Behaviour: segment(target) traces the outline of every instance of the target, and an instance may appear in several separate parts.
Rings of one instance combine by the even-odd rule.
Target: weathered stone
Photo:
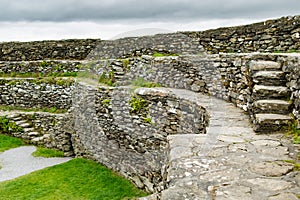
[[[286,189],[292,187],[292,183],[286,181],[273,179],[257,178],[256,179],[252,179],[246,180],[250,183],[260,188],[261,189],[272,191],[278,191]]]
[[[280,194],[273,196],[269,197],[268,200],[299,200],[299,198],[295,195],[291,193],[280,193]]]
[[[290,109],[291,103],[287,101],[283,100],[267,99],[269,100],[259,100],[254,102],[254,112],[257,113],[267,113],[282,114],[286,114],[290,113]]]
[[[275,161],[273,162],[265,162],[254,164],[251,168],[252,171],[259,174],[272,177],[281,176],[286,174],[292,171],[294,167],[294,165],[290,163],[288,163],[281,161]]]
[[[280,70],[281,68],[280,63],[279,63],[272,61],[251,61],[249,65],[251,70],[254,71],[258,71],[262,70],[260,71],[269,70]]]
[[[255,85],[253,89],[254,97],[256,99],[280,98],[286,98],[289,96],[290,92],[288,88],[287,87],[279,86],[271,86],[259,85]]]
[[[256,84],[261,85],[278,86],[284,86],[286,85],[285,74],[283,71],[259,71],[252,75],[253,81]]]
[[[255,114],[256,124],[254,128],[255,131],[258,132],[268,132],[282,130],[287,129],[288,124],[289,125],[292,120],[292,119],[289,115],[273,114]]]

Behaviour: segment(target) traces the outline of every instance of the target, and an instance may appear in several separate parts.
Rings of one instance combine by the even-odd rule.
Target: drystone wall
[[[300,16],[294,16],[292,17],[282,17],[282,18],[248,25],[233,27],[228,27],[197,32],[181,32],[165,34],[158,34],[153,36],[133,37],[104,41],[97,39],[75,40],[48,41],[30,42],[12,42],[0,43],[0,61],[52,60],[77,60],[90,59],[88,60],[103,59],[128,58],[133,56],[150,55],[156,52],[185,55],[188,54],[198,54],[203,52],[207,52],[215,54],[221,52],[230,53],[234,52],[239,53],[264,52],[283,52],[300,50]]]
[[[62,61],[48,60],[44,60],[40,61],[10,61],[12,62],[6,61],[0,61],[0,75],[12,76],[19,75],[19,76],[32,74],[38,77],[41,76],[60,74],[60,73],[75,72],[80,71],[83,61],[79,62],[80,61],[60,60]]]
[[[14,78],[0,78],[0,92],[1,96],[0,101],[0,105],[13,106],[17,107],[32,108],[50,108],[65,109],[69,109],[72,104],[72,89],[71,87],[75,80],[70,79],[58,78],[44,78],[38,79],[28,78],[24,79]]]
[[[280,51],[285,52],[290,51],[299,50],[300,46],[300,16],[295,16],[291,17],[282,17],[282,18],[248,25],[233,27],[228,27],[198,32],[182,32],[190,37],[197,39],[207,52],[214,53],[225,52],[229,53],[234,52],[238,53],[261,52],[273,52]]]
[[[33,144],[38,146],[42,146],[63,151],[66,156],[70,156],[74,155],[72,146],[71,141],[71,135],[67,131],[65,124],[69,123],[69,119],[68,115],[64,114],[55,114],[43,112],[13,112],[15,113],[7,112],[0,112],[0,116],[7,117],[10,121],[15,122],[18,126],[22,127],[22,131],[12,133],[10,134],[16,137],[21,138],[29,144]]]
[[[74,115],[74,132],[72,136],[72,144],[74,149],[75,155],[87,157],[96,160],[113,169],[134,182],[137,186],[150,192],[159,191],[164,189],[166,149],[167,145],[167,136],[173,134],[186,134],[191,133],[198,134],[205,133],[205,128],[208,123],[208,116],[205,109],[201,105],[197,105],[186,100],[177,99],[172,93],[143,89],[139,89],[134,92],[131,88],[124,87],[118,88],[108,88],[106,87],[94,88],[79,84],[76,88],[73,101],[75,102],[72,112]]]
[[[151,55],[156,52],[166,53],[171,54],[195,54],[203,52],[203,48],[199,44],[197,40],[191,38],[184,34],[178,33],[172,33],[168,34],[159,34],[152,36],[135,37],[116,39],[118,40],[105,41],[101,42],[89,55],[87,59],[91,60],[100,59],[106,59],[123,58],[134,57],[144,55]]]
[[[102,41],[98,39],[84,39],[82,40],[71,40],[49,41],[23,42],[10,42],[0,43],[0,61],[24,61],[45,60],[55,59],[60,60],[81,60],[85,59],[90,52],[92,50]]]

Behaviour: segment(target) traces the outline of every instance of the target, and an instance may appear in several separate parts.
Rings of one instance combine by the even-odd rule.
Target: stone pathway
[[[209,126],[206,135],[185,134],[173,135],[168,136],[169,144],[169,161],[168,176],[169,188],[162,192],[162,199],[167,200],[196,200],[200,199],[221,200],[225,199],[236,200],[245,200],[249,199],[258,200],[296,200],[300,193],[300,172],[294,170],[294,164],[286,161],[294,159],[299,153],[299,146],[292,145],[290,141],[279,134],[261,135],[254,134],[247,115],[230,103],[184,90],[169,89],[175,94],[181,98],[196,102],[200,105],[206,107],[211,117]]]
[[[71,158],[66,157],[62,158],[51,158],[35,157],[31,155],[36,149],[36,147],[32,146],[22,146],[22,147],[11,149],[6,151],[2,153],[0,153],[0,166],[2,167],[0,170],[0,182],[3,181],[9,180],[22,176],[41,169],[66,162],[70,160]]]

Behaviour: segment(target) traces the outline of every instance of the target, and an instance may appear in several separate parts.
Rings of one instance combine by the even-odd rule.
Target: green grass
[[[71,200],[90,200],[94,199],[105,200],[115,200],[128,199],[148,195],[145,193],[135,188],[129,181],[122,178],[112,172],[105,167],[94,162],[78,158],[63,164],[58,165],[23,176],[14,180],[4,182],[0,183],[0,200],[14,200],[18,199],[27,200]]]
[[[0,105],[0,110],[5,111],[10,111],[15,110],[27,112],[42,112],[57,113],[55,114],[59,113],[63,113],[67,112],[67,111],[63,109],[59,109],[55,107],[47,108],[25,108],[17,106],[8,106]]]
[[[41,147],[37,147],[37,150],[31,154],[36,157],[47,157],[45,158],[54,157],[63,157],[64,155],[64,153],[62,151],[50,149]]]
[[[5,135],[4,134],[0,134],[0,152],[2,152],[12,148],[14,148],[24,145],[23,141],[21,139]]]
[[[145,87],[150,88],[157,87],[161,87],[161,84],[153,82],[149,82],[145,80],[144,79],[144,78],[138,77],[140,78],[136,78],[134,81],[133,80],[131,84],[136,87]]]
[[[172,56],[178,56],[178,54],[170,53],[165,53],[155,52],[155,54],[154,52],[152,56],[155,57],[159,57]]]
[[[28,72],[24,73],[16,72],[13,72],[9,73],[0,73],[0,77],[6,77],[23,78],[36,78],[53,77],[77,77],[77,72],[53,72],[45,74],[44,73],[36,72]]]
[[[300,130],[298,129],[297,128],[297,123],[293,123],[289,125],[289,130],[287,132],[288,135],[292,135],[293,139],[293,141],[291,141],[295,144],[300,144]]]

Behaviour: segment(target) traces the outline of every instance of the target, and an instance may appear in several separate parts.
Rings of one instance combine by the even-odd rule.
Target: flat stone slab
[[[265,113],[282,114],[286,114],[290,113],[290,111],[289,109],[291,105],[291,103],[287,101],[283,100],[267,99],[269,100],[259,100],[254,102],[254,112],[257,113]]]
[[[259,124],[263,123],[267,123],[280,125],[282,124],[286,125],[288,122],[292,120],[292,118],[288,115],[275,114],[271,114],[267,113],[269,114],[256,114],[255,117],[257,121]]]
[[[259,85],[255,85],[253,88],[253,93],[255,98],[257,99],[274,98],[286,98],[289,96],[290,92],[288,88],[283,86],[275,86]]]
[[[249,64],[251,70],[254,71],[261,71],[266,70],[264,71],[271,70],[280,70],[281,68],[280,63],[279,63],[272,61],[251,61]]]
[[[72,159],[68,157],[58,158],[51,158],[35,157],[31,155],[36,149],[36,147],[32,146],[24,146],[22,147],[16,148],[8,150],[0,154],[0,164],[2,167],[0,170],[0,182],[3,181],[14,179],[21,176],[25,175],[38,170],[44,169],[44,168],[63,163],[68,161]]]
[[[294,165],[293,164],[282,161],[275,161],[273,162],[263,162],[254,164],[251,168],[251,171],[255,172],[255,173],[270,177],[276,177],[285,175],[290,172],[294,169]]]

